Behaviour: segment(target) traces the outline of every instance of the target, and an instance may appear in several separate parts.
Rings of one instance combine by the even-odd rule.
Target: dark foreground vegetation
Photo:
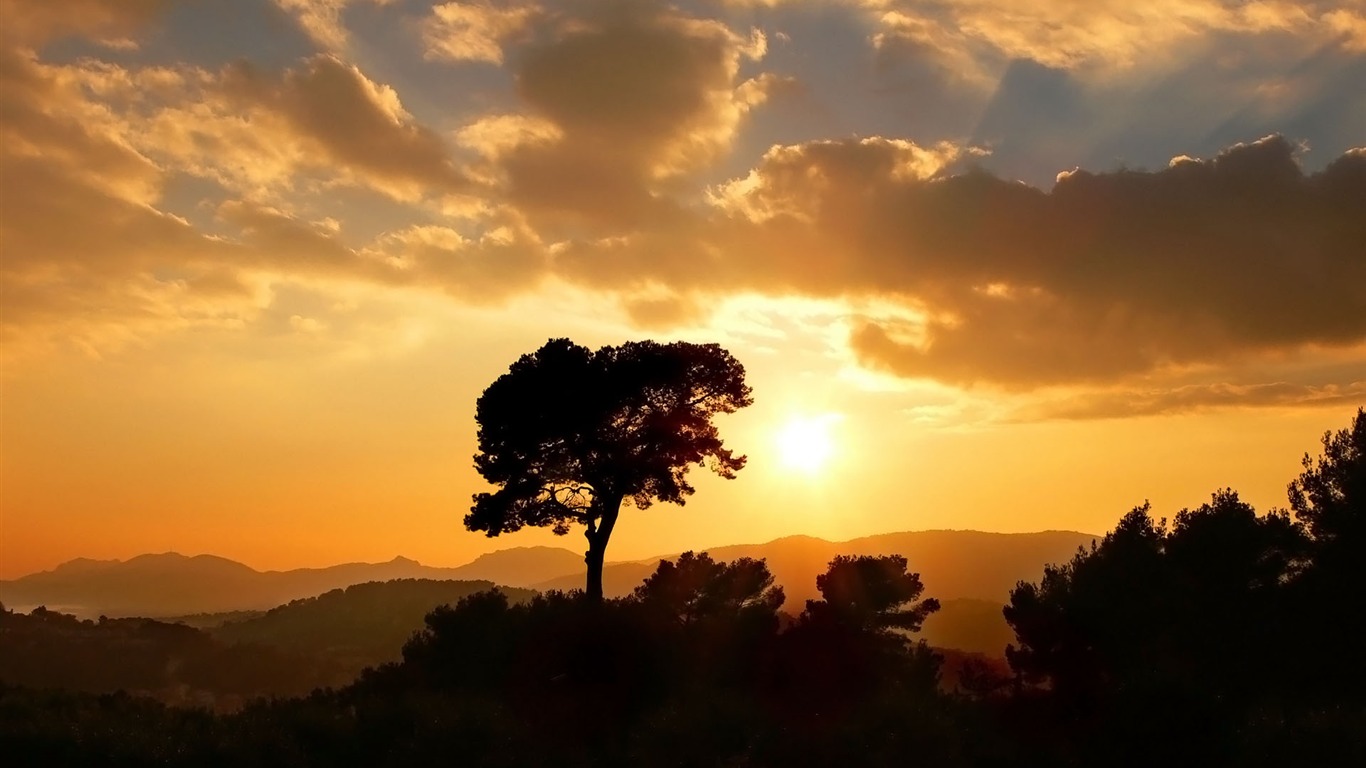
[[[368,670],[355,683],[297,698],[258,700],[229,715],[166,705],[132,694],[98,695],[0,686],[0,753],[32,765],[339,766],[479,765],[648,766],[1125,766],[1136,765],[1329,766],[1366,765],[1366,687],[1366,412],[1359,411],[1350,428],[1325,437],[1323,454],[1289,485],[1290,509],[1259,515],[1229,489],[1168,521],[1155,519],[1146,505],[1129,512],[1103,541],[1015,589],[1005,613],[1017,640],[1007,651],[1010,672],[968,662],[955,670],[952,688],[941,685],[942,658],[914,637],[925,617],[938,608],[902,557],[838,557],[816,583],[820,595],[795,620],[778,613],[783,597],[762,561],[715,562],[703,553],[665,563],[628,598],[602,601],[554,592],[516,603],[497,590],[477,593],[428,613],[425,628],[406,643],[401,661]]]

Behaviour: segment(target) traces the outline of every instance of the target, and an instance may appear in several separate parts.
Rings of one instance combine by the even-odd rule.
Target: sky
[[[473,469],[475,399],[515,358],[558,336],[592,347],[643,338],[721,343],[746,367],[756,404],[717,421],[728,444],[750,459],[730,482],[693,471],[697,493],[684,505],[625,511],[608,550],[609,561],[803,533],[832,539],[916,529],[1103,531],[1145,499],[1166,517],[1231,486],[1261,510],[1285,505],[1285,487],[1326,430],[1343,428],[1366,399],[1366,1],[1352,0],[782,0],[429,2],[384,0],[0,0],[0,578],[14,578],[76,557],[127,558],[146,552],[214,553],[265,570],[406,557],[441,566],[514,545],[585,546],[582,537],[529,529],[496,540],[462,530],[472,494],[489,488]]]

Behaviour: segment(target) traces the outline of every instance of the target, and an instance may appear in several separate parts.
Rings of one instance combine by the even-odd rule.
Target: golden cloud
[[[349,35],[342,18],[346,8],[357,0],[273,0],[277,6],[295,18],[299,25],[314,43],[326,52],[339,53],[345,52],[349,44]],[[388,4],[394,0],[362,0],[378,5]]]
[[[1160,57],[1160,52],[1214,33],[1250,34],[1285,33],[1327,44],[1339,43],[1360,50],[1365,36],[1360,8],[1342,0],[1151,0],[1142,4],[1120,0],[1017,2],[1013,0],[866,0],[862,4],[876,16],[880,29],[873,39],[881,46],[898,39],[909,39],[941,49],[950,59],[966,63],[978,60],[973,46],[988,45],[1006,59],[1028,59],[1056,68],[1098,67],[1125,68]]]
[[[763,35],[739,36],[720,21],[690,17],[659,3],[580,3],[537,14],[506,54],[526,111],[517,115],[494,115],[477,120],[461,132],[463,142],[483,147],[498,162],[485,176],[501,182],[501,194],[540,225],[607,227],[653,225],[677,214],[666,193],[672,180],[709,165],[728,150],[743,116],[783,82],[768,75],[742,81],[739,75],[741,60],[763,56]]]
[[[373,84],[353,69],[325,56],[274,79],[237,68],[220,75],[193,69],[127,69],[88,62],[62,66],[44,65],[27,52],[8,50],[0,53],[0,177],[24,194],[7,195],[0,225],[0,298],[6,307],[0,325],[8,353],[37,344],[70,343],[96,353],[163,330],[208,324],[235,327],[257,316],[271,300],[262,288],[274,279],[323,279],[398,286],[416,276],[428,285],[440,284],[442,263],[407,275],[374,254],[342,245],[335,222],[307,223],[289,212],[260,203],[233,199],[218,206],[216,215],[229,234],[210,236],[161,207],[168,175],[179,170],[223,179],[234,173],[278,187],[307,165],[331,163],[374,181],[376,186],[401,185],[425,191],[440,184],[453,188],[459,179],[434,134],[413,127],[392,92]],[[359,108],[368,137],[321,124],[319,110]],[[488,280],[483,282],[482,295],[495,295]],[[489,248],[489,258],[498,264],[498,248]],[[239,162],[253,171],[224,169]],[[486,251],[474,248],[467,260]]]
[[[367,256],[381,260],[398,270],[405,285],[435,287],[468,303],[483,304],[500,301],[513,294],[534,289],[548,273],[546,248],[535,234],[513,216],[504,215],[478,237],[469,239],[451,228],[435,225],[419,225],[387,234],[364,251]]]
[[[1066,174],[1050,193],[980,172],[933,175],[959,152],[951,147],[928,150],[888,139],[821,142],[772,150],[748,177],[723,188],[713,213],[651,232],[574,244],[555,252],[555,272],[588,285],[634,292],[662,283],[681,293],[751,291],[824,297],[882,297],[914,310],[914,321],[869,317],[855,326],[849,342],[864,364],[905,377],[1019,389],[1083,382],[1106,382],[1316,347],[1344,347],[1366,341],[1366,263],[1360,257],[1366,229],[1359,202],[1366,198],[1366,151],[1352,151],[1315,175],[1301,172],[1293,145],[1278,136],[1230,148],[1212,160],[1179,162],[1164,170]]]
[[[430,14],[422,23],[422,36],[426,46],[425,57],[431,60],[470,61],[502,64],[504,59],[503,48],[509,41],[526,32],[530,26],[543,12],[535,4],[516,2],[485,2],[449,2],[433,6]]]
[[[395,91],[366,77],[358,68],[330,55],[319,55],[280,75],[262,72],[247,64],[239,62],[222,74],[221,89],[229,115],[249,111],[268,127],[302,142],[321,164],[344,168],[398,199],[416,200],[431,192],[460,192],[468,187],[467,180],[453,162],[441,137],[415,122],[403,108]]]
[[[1354,349],[1366,339],[1366,268],[1359,200],[1366,199],[1366,151],[1350,152],[1319,173],[1304,174],[1289,141],[1275,137],[1232,148],[1210,160],[1185,159],[1159,171],[1065,172],[1050,192],[963,168],[975,151],[954,141],[925,145],[898,138],[845,138],[775,146],[736,179],[704,188],[703,180],[730,151],[747,116],[792,81],[759,70],[768,38],[659,3],[444,3],[416,26],[429,60],[505,63],[521,108],[474,117],[448,137],[426,127],[405,109],[398,92],[334,52],[316,55],[279,70],[238,63],[225,68],[41,62],[28,48],[66,34],[113,39],[152,19],[161,3],[78,1],[88,14],[51,13],[50,4],[3,0],[9,49],[0,59],[0,171],[25,197],[8,198],[0,233],[5,334],[40,327],[96,342],[77,327],[104,328],[102,338],[132,338],[147,329],[247,322],[271,302],[262,285],[292,280],[439,291],[465,302],[490,303],[561,280],[615,299],[642,326],[663,327],[696,320],[712,299],[730,296],[807,297],[847,308],[848,351],[870,369],[912,379],[1020,390],[1084,386],[1100,389],[1090,413],[1208,407],[1235,400],[1273,404],[1355,394],[1348,381],[1267,388],[1265,383],[1113,389],[1201,368],[1325,348]],[[933,49],[943,71],[968,70],[995,54],[1074,68],[1115,66],[1213,30],[1238,35],[1280,33],[1350,48],[1363,41],[1361,14],[1338,3],[1159,1],[1148,4],[978,1],[917,2],[867,2],[875,43]],[[347,241],[319,197],[340,184],[371,189],[410,207],[388,233]],[[181,172],[222,185],[211,236],[167,211],[166,180]],[[344,0],[279,0],[325,49],[345,48]],[[290,328],[318,328],[314,314],[283,312]]]

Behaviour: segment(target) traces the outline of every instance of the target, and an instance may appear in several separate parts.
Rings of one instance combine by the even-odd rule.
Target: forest
[[[666,561],[628,597],[598,599],[579,591],[509,595],[497,589],[476,591],[427,611],[424,629],[408,638],[400,660],[365,669],[354,682],[304,692],[277,690],[221,714],[188,701],[175,706],[132,691],[103,694],[19,686],[11,669],[0,684],[0,752],[28,765],[399,766],[427,764],[609,766],[891,766],[1366,765],[1366,658],[1360,653],[1366,589],[1366,410],[1359,409],[1350,425],[1324,436],[1322,449],[1288,485],[1288,508],[1258,512],[1227,488],[1165,520],[1144,504],[1123,515],[1105,538],[1015,587],[1003,612],[1016,638],[1004,651],[1008,668],[963,659],[945,686],[945,657],[916,636],[938,604],[905,557],[843,555],[832,560],[800,614],[782,613],[783,593],[761,560],[715,561],[704,552]],[[102,662],[111,677],[134,665],[147,625],[124,621],[129,648]],[[34,622],[55,622],[77,637],[81,621],[7,614],[0,628],[8,644]],[[229,658],[201,652],[201,663],[231,676]],[[186,637],[193,628],[162,624]]]

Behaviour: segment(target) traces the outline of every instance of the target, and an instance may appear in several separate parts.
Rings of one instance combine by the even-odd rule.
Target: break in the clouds
[[[656,332],[712,322],[708,308],[731,296],[812,297],[843,308],[837,352],[868,370],[903,379],[1017,392],[1078,391],[1072,410],[1040,407],[1035,414],[1076,417],[1355,397],[1366,341],[1366,150],[1366,20],[1358,2],[1190,0],[1013,3],[1005,0],[738,2],[242,0],[239,6],[297,30],[293,51],[261,54],[244,38],[234,61],[196,60],[190,6],[169,2],[3,0],[3,169],[6,197],[0,240],[5,339],[68,339],[96,353],[210,325],[249,335],[264,314],[292,316],[278,285],[422,291],[485,305],[566,285],[621,308],[625,322]],[[1304,381],[1294,375],[1327,354],[1349,362],[1328,379]]]
[[[321,48],[327,51],[340,53],[346,51],[350,42],[350,37],[343,19],[343,14],[348,6],[358,2],[365,2],[382,5],[393,0],[273,0],[278,7],[293,16],[304,32]]]

